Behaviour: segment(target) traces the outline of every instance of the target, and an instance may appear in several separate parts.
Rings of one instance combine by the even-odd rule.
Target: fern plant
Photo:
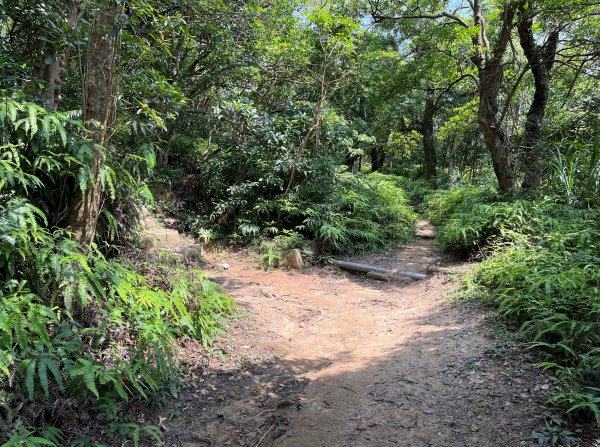
[[[276,243],[264,241],[260,245],[260,249],[259,260],[262,267],[266,269],[272,268],[276,267],[281,258],[279,254],[276,253],[278,249]]]

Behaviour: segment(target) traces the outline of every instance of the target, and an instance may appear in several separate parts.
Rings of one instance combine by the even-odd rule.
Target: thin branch
[[[446,12],[442,12],[437,14],[410,14],[394,16],[384,15],[373,12],[372,15],[373,19],[377,22],[385,20],[395,20],[418,19],[434,19],[447,18],[453,21],[457,24],[468,29],[469,25],[463,20],[459,17],[455,15]]]
[[[501,126],[506,116],[513,98],[518,88],[529,68],[529,64],[526,64],[523,68],[520,74],[512,88],[508,96],[504,107],[501,115],[498,122],[498,127]]]

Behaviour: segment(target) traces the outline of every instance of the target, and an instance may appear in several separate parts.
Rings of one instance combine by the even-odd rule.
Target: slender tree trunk
[[[454,172],[455,168],[455,159],[456,155],[460,142],[460,141],[459,137],[455,135],[454,137],[449,156],[448,165],[448,175],[451,182],[453,181]]]
[[[94,239],[97,223],[101,209],[102,194],[100,177],[105,160],[105,153],[108,147],[111,136],[109,126],[114,116],[115,108],[115,75],[116,55],[119,38],[119,31],[117,25],[117,13],[113,2],[106,2],[95,15],[90,32],[83,89],[84,95],[83,109],[85,126],[93,147],[93,161],[90,167],[91,177],[85,190],[76,189],[71,199],[67,223],[73,233],[76,240],[83,244],[90,244]]]
[[[528,112],[525,127],[523,149],[524,147],[524,156],[525,176],[522,188],[535,188],[541,183],[544,173],[542,162],[543,155],[538,144],[542,136],[543,122],[549,98],[551,73],[559,40],[559,29],[551,30],[545,44],[541,46],[537,44],[533,34],[533,16],[531,11],[526,11],[522,16],[518,24],[518,29],[520,44],[528,61],[530,69],[534,79],[534,96]]]
[[[434,125],[435,103],[434,99],[431,95],[426,99],[423,117],[422,130],[424,157],[424,174],[426,179],[430,179],[436,176],[436,156],[434,144]]]
[[[52,54],[47,55],[41,62],[41,67],[39,71],[39,76],[47,83],[46,87],[41,93],[41,100],[48,109],[53,110],[57,108],[60,96],[62,85],[62,76],[68,61],[68,47],[62,47],[64,48],[54,49]],[[72,28],[76,28],[81,18],[84,8],[83,3],[76,1],[68,0],[63,3],[63,10],[66,23]],[[52,59],[48,65],[48,55]]]

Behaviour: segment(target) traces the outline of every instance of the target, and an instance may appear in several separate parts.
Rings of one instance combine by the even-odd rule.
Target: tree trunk
[[[434,125],[435,103],[433,96],[430,96],[426,99],[423,117],[422,130],[424,157],[424,174],[426,179],[430,179],[436,176],[436,157],[434,143]]]
[[[62,85],[62,75],[66,67],[68,59],[68,47],[62,47],[64,48],[54,49],[52,54],[48,55],[53,59],[51,63],[47,65],[47,56],[41,61],[40,78],[44,80],[47,84],[45,89],[41,93],[41,100],[48,109],[53,110],[57,108],[60,96]],[[85,6],[79,2],[66,0],[63,5],[63,10],[66,23],[72,28],[77,27],[82,15]]]
[[[474,37],[475,54],[471,59],[478,68],[479,88],[479,99],[478,122],[487,147],[492,157],[494,171],[498,180],[500,190],[507,191],[516,188],[516,176],[510,153],[510,145],[506,134],[499,119],[499,109],[498,98],[503,75],[502,59],[508,44],[513,26],[513,21],[515,13],[514,4],[510,3],[505,6],[502,15],[502,28],[493,50],[484,51],[488,46],[487,38],[484,31],[484,25],[479,1],[474,1],[475,24],[480,30],[479,36]]]
[[[383,167],[385,159],[385,146],[382,144],[377,144],[372,148],[371,155],[371,170],[374,172],[381,170]]]
[[[458,148],[460,143],[460,138],[456,135],[455,134],[453,141],[451,149],[449,156],[448,165],[448,176],[450,180],[450,182],[453,182],[454,173],[455,169],[455,159]]]
[[[498,104],[498,92],[502,77],[502,73],[500,67],[495,72],[485,68],[480,71],[480,101],[478,115],[479,126],[484,138],[487,147],[492,157],[493,168],[498,181],[500,190],[507,191],[516,188],[516,179],[514,167],[510,155],[510,146],[506,135],[497,118],[499,109]]]
[[[533,34],[533,16],[531,11],[525,11],[518,24],[518,29],[520,44],[528,61],[530,69],[534,79],[534,96],[528,112],[525,127],[523,149],[524,147],[524,156],[525,176],[522,188],[535,188],[540,184],[544,174],[542,163],[542,155],[539,144],[542,134],[542,128],[549,97],[551,72],[554,63],[559,37],[559,30],[555,29],[551,31],[545,44],[541,46],[537,44]]]
[[[110,135],[109,125],[114,117],[115,107],[115,70],[119,33],[117,19],[117,12],[114,6],[114,2],[106,2],[95,15],[90,32],[86,62],[86,68],[83,88],[84,98],[83,108],[85,127],[92,146],[93,158],[90,179],[85,190],[77,188],[71,198],[69,213],[67,217],[67,223],[74,235],[76,241],[88,245],[93,241],[101,208],[102,192],[100,178],[105,159],[105,153],[109,145]]]

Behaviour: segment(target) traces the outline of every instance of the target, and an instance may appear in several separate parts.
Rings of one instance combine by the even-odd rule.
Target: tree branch
[[[437,14],[404,14],[396,16],[385,15],[374,12],[372,12],[372,16],[375,22],[380,22],[384,20],[395,20],[418,19],[434,19],[447,18],[451,20],[462,27],[469,28],[468,24],[458,16],[445,12],[441,12]]]

